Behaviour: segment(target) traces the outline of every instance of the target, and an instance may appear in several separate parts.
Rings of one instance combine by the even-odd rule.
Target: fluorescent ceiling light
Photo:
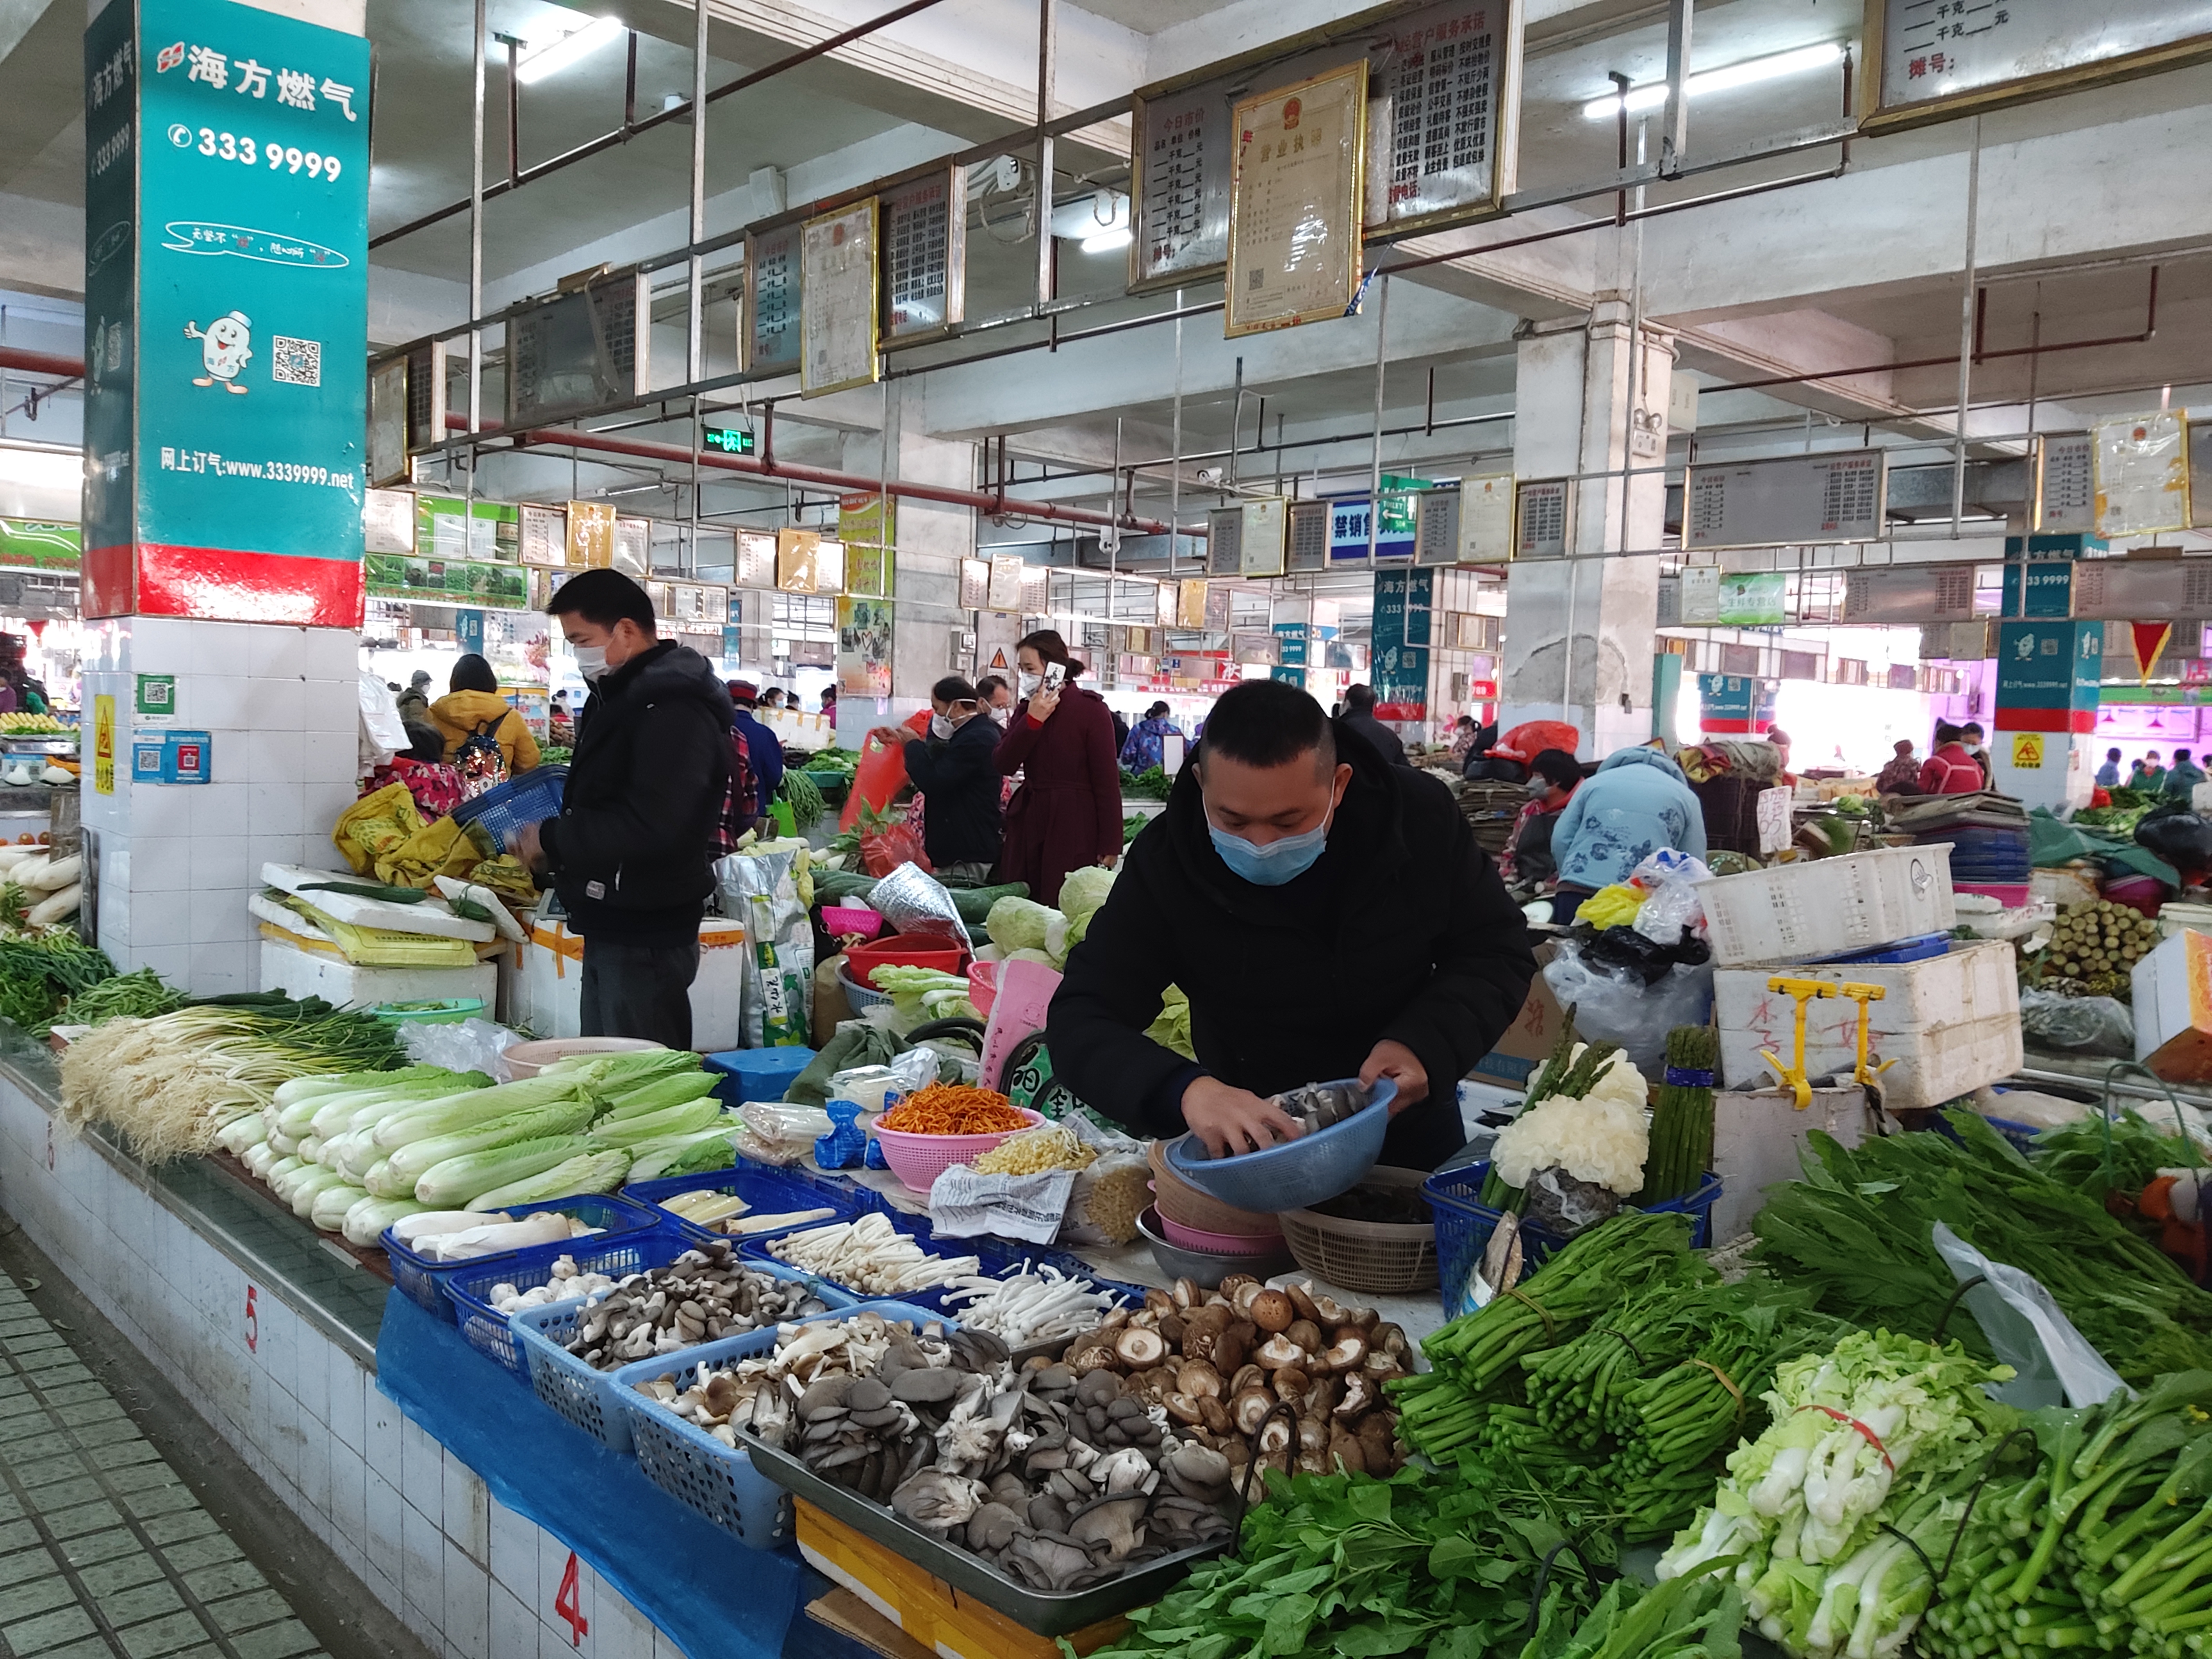
[[[1130,202],[1125,193],[1103,186],[1088,195],[1056,205],[1052,215],[1052,233],[1056,237],[1084,242],[1088,252],[1097,252],[1124,244],[1130,224]],[[1107,240],[1121,234],[1123,242]],[[1097,249],[1087,246],[1093,241],[1101,243]]]
[[[1120,228],[1085,238],[1080,244],[1082,252],[1086,254],[1100,254],[1124,248],[1133,240],[1133,232],[1125,225]]]
[[[1742,88],[1833,65],[1843,58],[1844,47],[1841,42],[1831,41],[1689,76],[1686,88],[1692,99],[1712,93]],[[1625,96],[1626,112],[1635,113],[1664,106],[1668,97],[1668,83],[1661,82],[1632,88]],[[1609,95],[1586,102],[1582,112],[1587,118],[1616,118],[1625,100],[1619,95]]]
[[[84,473],[82,454],[75,452],[18,448],[0,447],[0,483],[27,487],[60,490],[80,489],[83,482]]]
[[[582,27],[526,53],[517,62],[516,80],[522,84],[532,84],[570,67],[623,33],[624,25],[615,17],[600,17],[591,20]]]

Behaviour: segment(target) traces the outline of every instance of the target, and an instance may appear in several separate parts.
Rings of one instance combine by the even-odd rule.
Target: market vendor
[[[1398,1087],[1383,1164],[1431,1170],[1464,1143],[1455,1086],[1518,1014],[1535,967],[1523,921],[1444,787],[1410,769],[1393,766],[1298,687],[1249,680],[1226,692],[1213,708],[1194,762],[1179,775],[1164,811],[1130,846],[1124,869],[1072,955],[1048,1014],[1047,1041],[1055,1074],[1079,1098],[1139,1133],[1166,1138],[1192,1129],[1215,1153],[1263,1147],[1298,1131],[1267,1097],[1309,1082],[1389,1077]],[[1146,1036],[1170,983],[1189,998],[1194,1063]]]

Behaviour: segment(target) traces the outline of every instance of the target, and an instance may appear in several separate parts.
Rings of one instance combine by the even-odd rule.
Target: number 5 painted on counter
[[[581,1613],[580,1565],[578,1555],[571,1551],[557,1590],[554,1607],[556,1616],[571,1628],[573,1646],[580,1646],[581,1638],[589,1632],[589,1624]]]
[[[257,1287],[249,1283],[246,1288],[245,1316],[245,1335],[249,1352],[258,1353],[258,1328]]]

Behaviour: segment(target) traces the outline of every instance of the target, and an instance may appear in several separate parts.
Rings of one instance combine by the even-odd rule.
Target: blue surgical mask
[[[1256,885],[1273,887],[1288,884],[1310,869],[1323,852],[1334,814],[1334,804],[1322,823],[1309,832],[1282,837],[1262,846],[1208,824],[1209,834],[1214,848],[1233,874]]]

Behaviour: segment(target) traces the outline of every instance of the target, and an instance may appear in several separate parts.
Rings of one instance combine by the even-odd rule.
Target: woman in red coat
[[[1064,878],[1077,867],[1113,865],[1123,849],[1121,783],[1111,714],[1097,694],[1074,685],[1085,665],[1070,657],[1058,632],[1042,629],[1022,639],[1016,652],[1019,692],[1026,700],[1015,712],[995,750],[1000,775],[1024,775],[1006,810],[1004,839],[995,880],[1026,882],[1033,899],[1049,906],[1056,902]],[[1056,665],[1061,684],[1048,687],[1045,676]]]

